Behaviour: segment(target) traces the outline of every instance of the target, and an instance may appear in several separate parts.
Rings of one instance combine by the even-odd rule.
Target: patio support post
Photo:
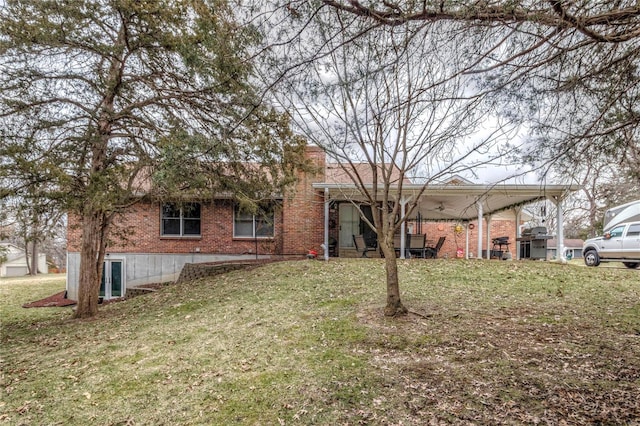
[[[516,230],[515,228],[516,236],[515,248],[516,252],[515,255],[515,259],[518,260],[520,259],[520,245],[521,243],[517,239],[521,237],[521,229],[520,225],[521,219],[522,207],[520,206],[514,208],[516,225]]]
[[[325,188],[324,191],[324,251],[324,257],[325,261],[329,261],[329,215],[330,205],[329,188]]]
[[[567,262],[564,252],[564,227],[563,220],[564,222],[563,201],[563,197],[560,196],[552,200],[556,206],[557,218],[557,234],[556,238],[557,242],[556,247],[556,257],[562,264]]]
[[[483,207],[481,201],[477,201],[478,219],[478,224],[477,229],[478,227],[477,248],[477,252],[476,259],[482,259],[482,245],[483,231],[482,233],[483,227]]]
[[[467,222],[465,228],[465,259],[469,260],[469,222]]]

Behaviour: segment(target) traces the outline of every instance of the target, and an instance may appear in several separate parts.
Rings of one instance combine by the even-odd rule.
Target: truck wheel
[[[598,253],[594,250],[588,250],[584,255],[584,260],[586,265],[589,266],[598,266],[600,263],[600,259]]]
[[[624,265],[628,268],[632,269],[636,269],[640,266],[640,262],[623,262]]]

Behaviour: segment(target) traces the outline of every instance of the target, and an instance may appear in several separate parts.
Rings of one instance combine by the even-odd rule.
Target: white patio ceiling
[[[512,184],[480,185],[468,184],[456,185],[450,184],[444,185],[434,184],[427,187],[420,198],[417,209],[410,216],[415,216],[419,212],[424,219],[435,221],[444,220],[469,221],[477,219],[479,214],[479,202],[482,207],[482,215],[489,215],[520,206],[526,205],[542,199],[562,200],[569,193],[580,188],[576,185],[540,185]],[[329,200],[362,200],[362,196],[354,184],[317,183],[312,186],[319,190],[328,191]],[[420,192],[422,185],[410,184],[403,186],[403,200],[412,201]]]

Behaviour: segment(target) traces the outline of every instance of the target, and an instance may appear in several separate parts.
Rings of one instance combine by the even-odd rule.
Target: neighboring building
[[[292,196],[279,197],[263,207],[267,216],[242,214],[231,196],[183,204],[152,202],[139,202],[117,218],[105,258],[102,294],[105,298],[123,297],[127,287],[175,280],[186,263],[194,263],[261,258],[304,258],[312,249],[323,255],[321,246],[332,247],[331,255],[356,256],[352,236],[362,234],[375,242],[377,236],[365,224],[354,204],[358,204],[358,195],[350,178],[334,163],[326,163],[325,154],[319,147],[308,146],[306,156],[316,163],[320,172],[313,174],[300,174]],[[521,206],[548,196],[565,193],[569,188],[518,185],[494,186],[475,185],[460,179],[443,184],[434,184],[422,195],[419,208],[415,213],[420,220],[408,222],[405,231],[426,233],[427,240],[434,240],[441,236],[447,237],[438,257],[459,257],[461,249],[463,257],[484,256],[493,249],[490,237],[508,236],[515,259],[516,217],[521,224]],[[80,256],[80,228],[75,217],[70,216],[68,222],[67,290],[69,299],[77,299]],[[370,165],[355,165],[366,184],[372,181]],[[422,186],[405,180],[406,196],[417,193]],[[363,206],[364,215],[371,215],[371,207]]]
[[[7,260],[0,264],[0,277],[15,277],[28,275],[29,271],[25,250],[13,244],[4,242],[0,242],[0,247],[3,248],[2,253],[6,258]],[[39,273],[48,273],[48,267],[46,259],[46,254],[39,254],[37,269]]]
[[[564,239],[564,252],[566,258],[577,259],[581,259],[583,256],[582,249],[584,242],[582,239]],[[557,258],[557,239],[549,239],[547,245],[547,260],[553,260]]]

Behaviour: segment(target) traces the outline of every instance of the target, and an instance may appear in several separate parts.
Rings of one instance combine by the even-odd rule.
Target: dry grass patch
[[[403,318],[383,318],[382,311],[386,295],[382,260],[353,259],[327,262],[311,261],[277,263],[185,284],[164,287],[155,293],[103,307],[97,319],[85,321],[70,320],[69,311],[61,308],[18,309],[25,301],[22,286],[3,286],[2,374],[0,420],[8,424],[102,424],[106,425],[237,424],[561,424],[633,424],[640,416],[640,276],[637,271],[587,268],[538,262],[432,261],[415,260],[400,262],[403,300],[413,313]],[[30,290],[45,296],[59,287],[45,285]]]

